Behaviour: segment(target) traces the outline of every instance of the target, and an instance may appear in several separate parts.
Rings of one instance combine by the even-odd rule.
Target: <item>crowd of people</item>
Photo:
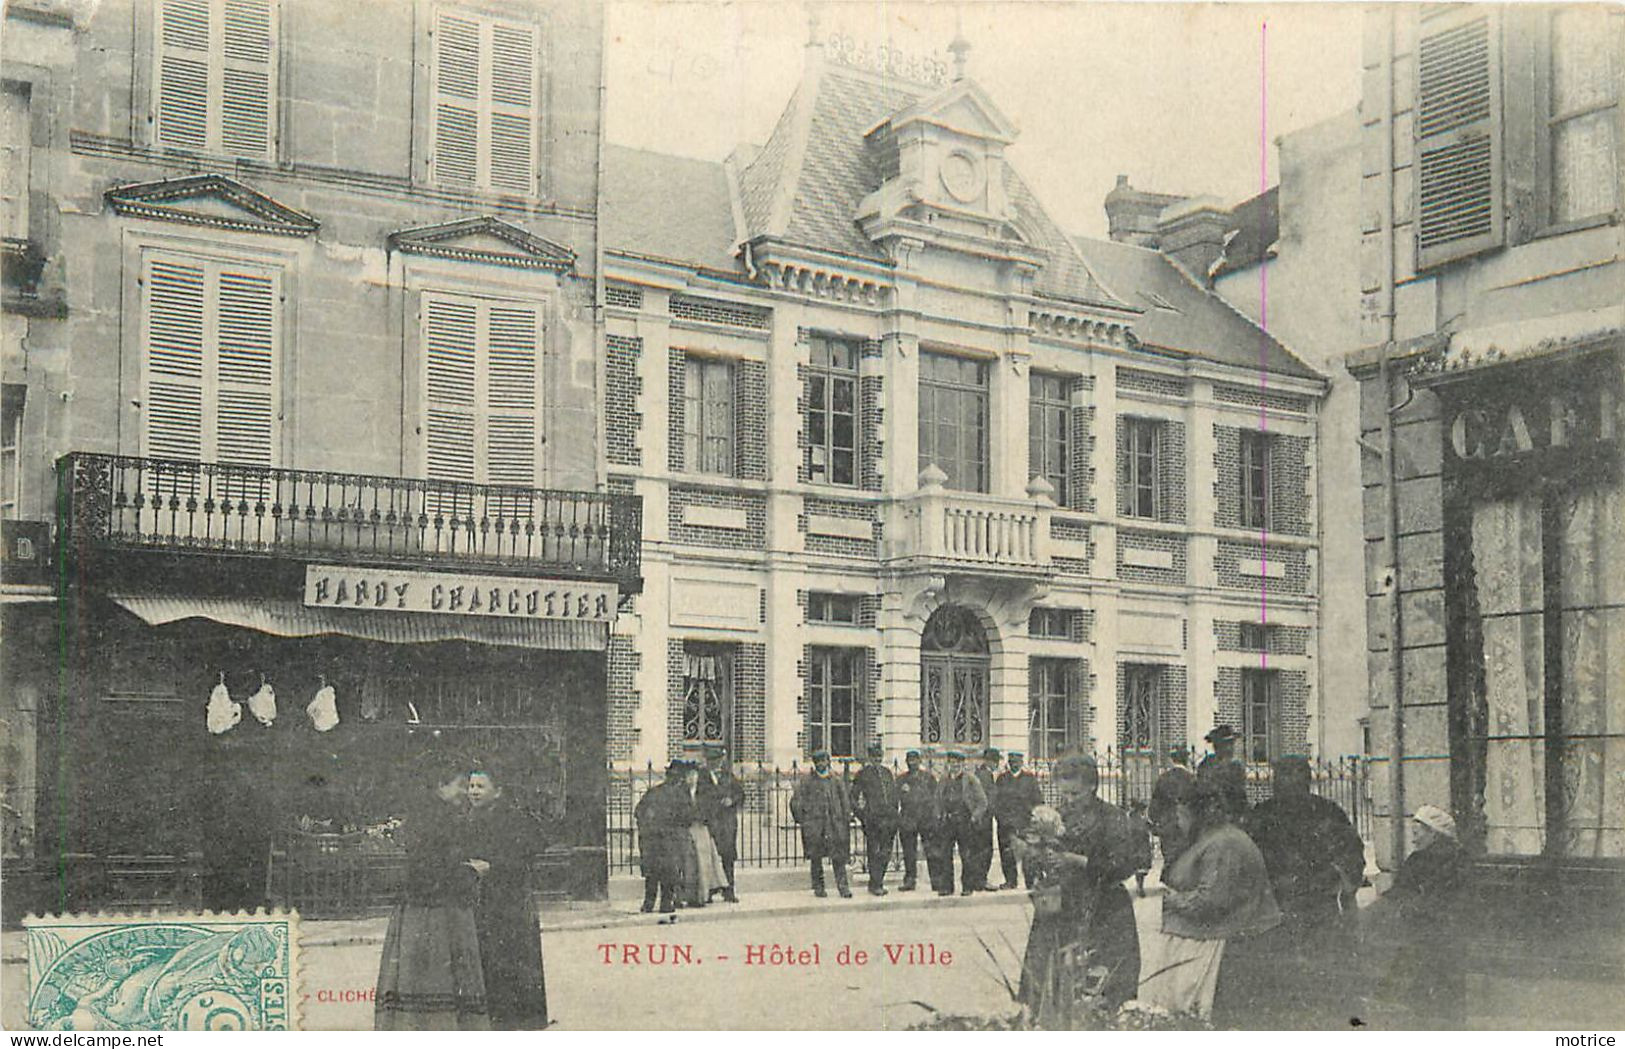
[[[704,907],[720,896],[725,902],[738,903],[735,878],[739,809],[744,800],[744,787],[732,771],[726,748],[714,745],[690,750],[669,765],[664,781],[645,793],[633,811],[640,842],[640,855],[645,884],[643,912],[673,913],[678,907]],[[837,880],[844,894],[846,885],[844,859]]]
[[[400,830],[406,845],[406,874],[402,897],[391,913],[381,957],[375,1000],[376,1030],[534,1030],[549,1026],[538,915],[529,881],[529,860],[539,849],[539,824],[509,804],[495,771],[451,759],[428,762],[433,781],[411,805]]]

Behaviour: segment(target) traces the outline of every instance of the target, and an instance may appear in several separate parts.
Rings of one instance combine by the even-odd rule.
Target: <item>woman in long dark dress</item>
[[[401,899],[391,914],[381,958],[375,1001],[375,1030],[486,1030],[489,1026],[475,910],[477,879],[460,838],[466,801],[466,774],[459,768],[439,771],[434,788],[424,792],[404,817],[401,829],[407,852],[406,878]]]
[[[475,912],[491,1027],[498,1030],[535,1030],[548,1026],[539,913],[529,887],[529,864],[540,848],[537,824],[505,799],[500,786],[490,771],[482,769],[470,773],[468,789],[470,808],[467,824],[466,848],[470,863],[479,873],[479,901]]]

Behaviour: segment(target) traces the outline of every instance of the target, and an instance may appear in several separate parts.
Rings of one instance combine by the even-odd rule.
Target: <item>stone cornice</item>
[[[391,249],[407,254],[524,268],[566,272],[574,268],[575,254],[567,248],[493,216],[482,216],[399,231],[389,235],[387,241]],[[514,251],[502,251],[457,241],[488,236],[513,247]]]
[[[320,225],[311,216],[282,204],[234,179],[220,174],[202,174],[151,182],[117,186],[106,191],[105,199],[114,212],[121,215],[238,231],[302,237],[316,232]],[[205,203],[224,204],[242,214],[236,215],[198,209],[197,205]]]

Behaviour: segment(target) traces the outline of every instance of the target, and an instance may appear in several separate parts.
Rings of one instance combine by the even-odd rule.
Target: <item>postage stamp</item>
[[[108,1031],[117,1030],[292,1030],[298,1028],[299,945],[297,913],[257,912],[228,914],[75,915],[25,918],[28,959],[27,1019],[36,1030]]]

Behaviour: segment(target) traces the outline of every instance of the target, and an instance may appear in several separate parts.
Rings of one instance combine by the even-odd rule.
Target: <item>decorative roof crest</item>
[[[848,34],[836,33],[830,36],[825,49],[826,57],[836,64],[931,86],[946,86],[950,81],[950,69],[948,64],[932,55],[909,52],[886,45],[880,45],[872,49],[867,43],[861,43]]]

